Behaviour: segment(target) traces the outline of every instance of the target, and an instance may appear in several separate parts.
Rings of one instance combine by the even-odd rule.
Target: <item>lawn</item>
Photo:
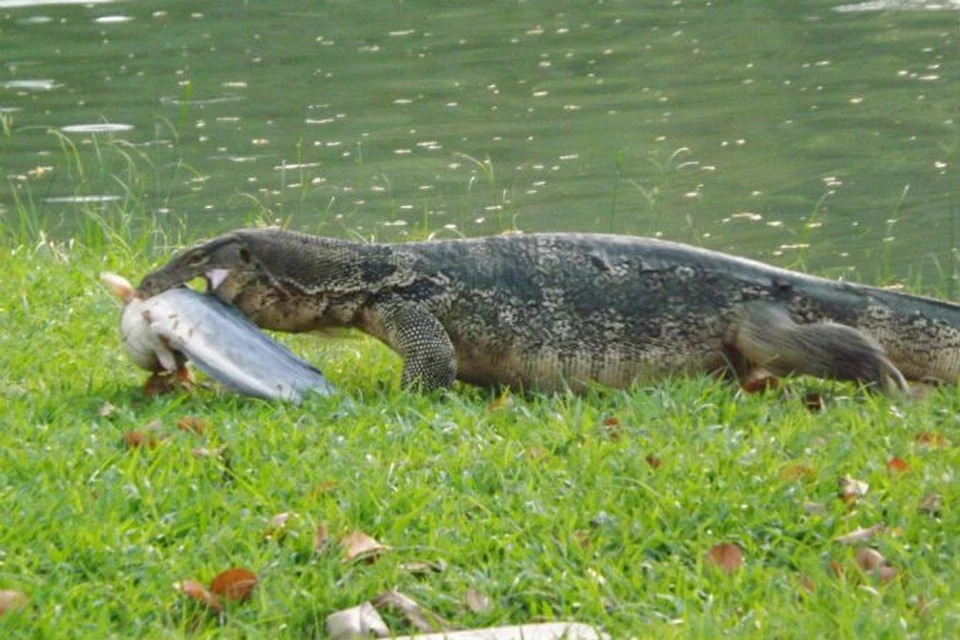
[[[104,269],[136,279],[165,257],[107,237],[102,243],[54,244],[37,235],[30,243],[12,239],[0,244],[0,360],[2,423],[0,430],[0,589],[17,591],[27,599],[0,617],[0,638],[323,638],[325,616],[395,588],[458,628],[543,620],[577,620],[598,626],[615,638],[806,637],[843,638],[960,636],[960,528],[958,480],[960,394],[952,387],[935,390],[922,400],[898,400],[866,394],[853,386],[796,379],[765,393],[745,394],[730,384],[705,378],[667,380],[627,392],[598,390],[585,396],[553,395],[502,396],[461,385],[445,395],[417,395],[399,389],[399,359],[373,340],[306,336],[280,338],[317,366],[342,390],[342,398],[309,400],[300,407],[236,397],[208,388],[148,399],[140,389],[146,376],[125,359],[117,328],[117,305],[96,277]],[[228,567],[246,567],[259,579],[247,601],[225,602],[221,615],[181,592],[185,579],[206,583]],[[343,541],[362,531],[388,547],[374,558],[347,560]],[[386,620],[399,633],[404,621],[394,614]],[[862,528],[861,540],[842,539]]]

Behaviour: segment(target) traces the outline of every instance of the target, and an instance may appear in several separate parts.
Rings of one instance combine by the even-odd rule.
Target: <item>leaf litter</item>
[[[347,563],[355,561],[372,561],[384,552],[390,549],[390,547],[382,544],[372,537],[361,531],[353,531],[344,536],[340,541],[340,545],[344,550],[343,562]]]
[[[709,565],[715,566],[728,575],[733,574],[741,568],[743,563],[743,555],[741,550],[736,544],[730,543],[720,543],[712,547],[705,555],[705,562]]]
[[[29,601],[26,595],[21,592],[14,590],[0,590],[0,618],[7,614],[19,611],[27,607]]]

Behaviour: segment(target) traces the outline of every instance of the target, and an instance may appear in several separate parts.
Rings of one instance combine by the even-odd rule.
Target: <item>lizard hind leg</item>
[[[798,324],[782,309],[772,304],[752,303],[744,306],[740,316],[731,329],[728,339],[732,346],[752,363],[777,375],[803,374],[840,380],[859,381],[872,388],[878,388],[888,393],[905,392],[908,388],[904,376],[888,358],[879,343],[864,332],[846,325],[830,322]]]

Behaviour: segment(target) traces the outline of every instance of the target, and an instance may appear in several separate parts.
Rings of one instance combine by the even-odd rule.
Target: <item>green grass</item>
[[[119,341],[116,306],[96,278],[106,268],[136,279],[151,266],[142,244],[106,233],[96,245],[57,246],[45,241],[0,244],[0,318],[0,406],[0,588],[25,592],[31,603],[26,611],[0,618],[0,638],[322,638],[324,617],[395,587],[462,628],[545,619],[576,619],[601,626],[615,638],[788,637],[957,637],[960,632],[960,550],[956,445],[926,448],[916,441],[920,432],[934,432],[960,443],[960,398],[953,387],[939,390],[923,401],[897,402],[860,393],[852,387],[796,380],[784,391],[745,397],[732,386],[703,378],[670,381],[629,392],[517,397],[495,409],[489,392],[461,386],[445,396],[421,396],[399,390],[399,360],[383,347],[363,339],[336,342],[309,336],[285,339],[297,351],[321,367],[356,407],[314,398],[299,408],[218,394],[211,390],[147,400],[139,389],[145,376],[126,360]],[[206,582],[230,566],[248,567],[262,580],[249,603],[229,606],[222,622],[173,590],[172,583],[191,577]],[[899,580],[882,585],[856,568],[852,549],[832,541],[836,536],[880,523],[889,528],[869,543],[902,572]],[[393,548],[373,564],[344,564],[335,540],[352,530],[363,530]],[[735,542],[744,553],[744,566],[729,576],[704,563],[705,552],[719,542]],[[163,441],[157,448],[129,450],[120,443],[123,434],[158,420]],[[869,483],[869,492],[854,506],[837,499],[837,478],[847,475]],[[284,540],[265,540],[271,516],[296,511]],[[175,422],[186,415],[205,419],[211,428],[203,437],[178,430]],[[490,597],[491,609],[476,614],[462,603],[470,587]],[[813,389],[829,398],[826,411],[810,413],[798,397]],[[940,518],[918,512],[920,500],[934,491],[944,497]],[[416,577],[402,565],[418,561],[443,561],[444,571]],[[191,449],[228,445],[226,460],[195,458]],[[314,529],[326,521],[333,545],[314,551]],[[888,471],[887,460],[897,454],[911,466],[905,474]],[[791,465],[810,467],[810,478],[789,479]],[[823,510],[809,515],[804,503],[820,504]]]

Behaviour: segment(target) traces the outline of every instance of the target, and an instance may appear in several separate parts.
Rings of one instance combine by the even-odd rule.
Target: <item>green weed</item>
[[[745,396],[726,383],[698,377],[578,396],[532,394],[497,403],[490,392],[461,385],[445,396],[412,395],[399,389],[399,359],[367,338],[332,342],[309,336],[282,336],[284,342],[323,369],[355,406],[312,398],[302,408],[247,399],[206,389],[148,400],[139,389],[145,377],[125,359],[119,342],[116,305],[95,277],[105,267],[135,279],[148,270],[147,244],[113,232],[88,232],[100,245],[7,242],[0,249],[0,302],[6,329],[0,342],[0,493],[5,515],[0,532],[0,587],[28,595],[28,609],[0,618],[0,636],[11,638],[199,637],[272,638],[322,637],[325,616],[395,587],[462,628],[545,619],[576,619],[603,627],[613,637],[955,637],[960,631],[957,488],[960,401],[952,387],[935,392],[923,401],[897,402],[864,394],[849,386],[793,381],[783,391]],[[229,605],[222,620],[171,587],[187,577],[205,582],[229,566],[248,567],[261,579],[249,603]],[[876,548],[900,574],[887,584],[856,566],[853,549],[834,538],[879,523],[886,529],[860,546]],[[392,547],[374,563],[344,563],[337,540],[357,529]],[[728,575],[705,560],[711,547],[727,541],[743,552],[743,564]],[[853,503],[838,498],[838,479],[845,475],[869,483],[869,491]],[[122,434],[155,427],[160,443],[154,448],[126,449]],[[177,421],[188,416],[207,421],[203,435],[178,429]],[[825,411],[811,413],[800,399],[809,392],[827,398]],[[470,589],[486,595],[490,608],[473,610],[464,603]],[[271,533],[270,519],[281,512],[294,512],[281,536]],[[332,541],[316,550],[313,535],[325,522]],[[433,562],[442,570],[423,574],[407,569],[413,562]],[[920,504],[933,493],[942,496],[940,508],[921,510]],[[910,465],[904,473],[887,468],[892,455]],[[198,456],[194,449],[225,447],[221,455]]]

